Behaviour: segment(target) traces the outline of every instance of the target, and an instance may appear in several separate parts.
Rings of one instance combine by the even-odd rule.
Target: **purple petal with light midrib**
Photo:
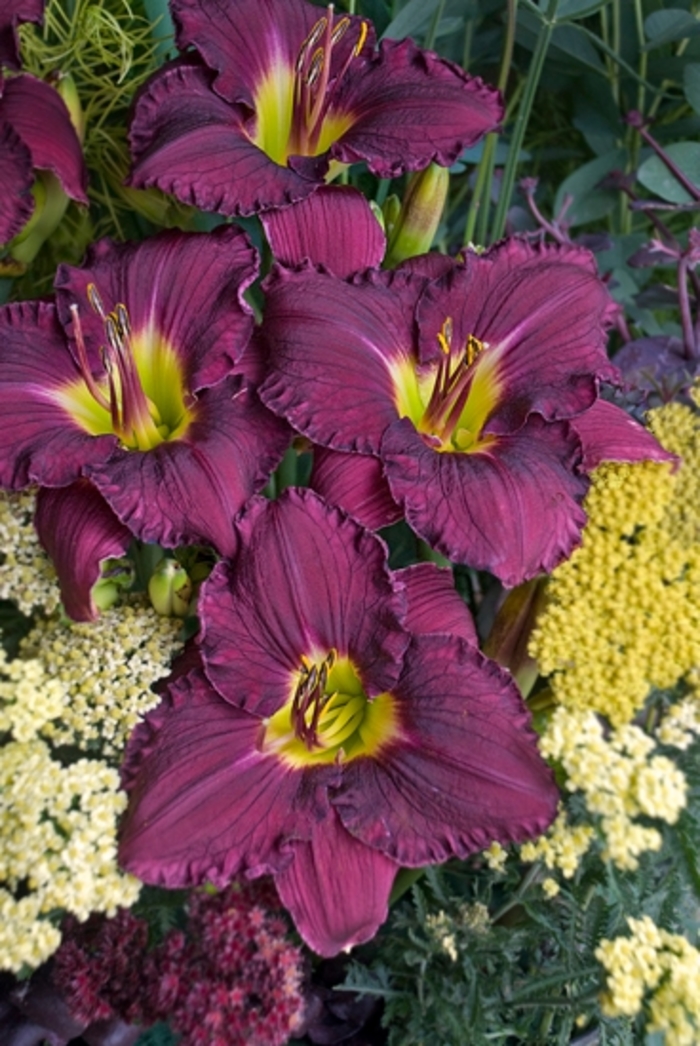
[[[589,485],[586,477],[577,474],[581,454],[578,440],[565,422],[546,423],[539,415],[533,415],[516,435],[496,437],[493,446],[471,453],[440,453],[428,446],[407,418],[390,427],[382,442],[382,456],[389,485],[396,500],[404,506],[407,521],[420,536],[449,559],[492,572],[509,588],[542,572],[549,572],[577,546],[586,517],[580,505]]]
[[[120,302],[126,305],[134,338],[144,337],[157,351],[161,340],[179,357],[184,387],[192,393],[229,375],[244,351],[253,330],[253,316],[243,294],[258,275],[258,256],[244,232],[235,226],[223,226],[210,233],[185,233],[173,230],[160,233],[143,242],[118,244],[106,239],[93,245],[80,268],[61,264],[55,282],[59,314],[66,329],[72,328],[71,304],[78,304],[83,334],[97,374],[102,370],[100,347],[105,343],[104,321],[89,307],[87,290],[90,283],[96,286],[108,313]]]
[[[266,285],[266,307],[261,333],[267,348],[269,374],[260,390],[261,397],[272,410],[285,416],[293,426],[316,442],[334,449],[377,455],[383,431],[398,417],[390,366],[410,359],[413,333],[411,311],[424,280],[401,273],[370,273],[347,282],[328,274],[309,269],[297,272],[277,269]]]
[[[317,768],[311,776],[291,770],[276,758],[261,754],[258,748],[261,721],[222,700],[199,671],[193,671],[171,683],[161,703],[134,732],[128,746],[130,804],[122,826],[119,856],[121,865],[146,882],[165,885],[169,888],[200,885],[208,881],[222,887],[243,870],[254,876],[279,871],[291,860],[284,848],[289,840],[309,838],[314,811],[322,801],[323,786],[338,776],[335,767]]]
[[[309,490],[288,489],[277,501],[254,500],[237,523],[238,548],[234,562],[217,566],[203,588],[200,603],[202,657],[208,677],[227,701],[260,715],[272,715],[292,696],[291,689],[300,669],[302,655],[324,657],[332,649],[353,660],[366,690],[373,695],[391,688],[400,671],[402,654],[410,638],[401,623],[405,605],[402,593],[386,567],[386,549],[383,542]]]
[[[324,170],[310,178],[275,163],[247,137],[242,125],[248,114],[219,97],[211,88],[211,72],[190,60],[178,60],[160,71],[148,82],[137,97],[129,137],[133,160],[133,171],[127,183],[138,188],[157,187],[187,204],[229,216],[253,214],[265,208],[286,206],[309,195],[323,178]]]
[[[383,854],[360,843],[344,829],[334,810],[322,822],[313,825],[310,840],[293,844],[293,861],[276,875],[275,882],[281,900],[292,916],[299,932],[307,945],[320,955],[329,956],[371,939],[388,916],[388,900],[398,865]]]
[[[322,265],[337,276],[345,277],[362,270],[380,265],[386,248],[386,237],[363,195],[350,186],[323,186],[305,200],[286,208],[262,213],[261,219],[275,259],[283,265],[291,266],[310,261],[315,265]]]
[[[263,407],[251,389],[240,386],[240,379],[230,378],[201,391],[194,409],[195,416],[182,439],[165,442],[146,452],[117,449],[108,461],[84,470],[125,525],[143,541],[156,542],[168,547],[194,543],[211,543],[223,556],[231,552],[234,540],[233,519],[250,497],[264,486],[288,447],[290,432],[286,425]]]
[[[602,281],[596,276],[594,257],[582,249],[546,245],[534,246],[514,237],[479,255],[469,250],[463,263],[426,287],[417,309],[423,359],[435,358],[440,351],[437,336],[448,317],[452,320],[452,345],[463,346],[471,334],[484,343],[483,356],[497,357],[496,379],[500,386],[499,399],[487,423],[487,432],[516,432],[529,413],[536,411],[549,420],[569,417],[589,408],[595,402],[599,380],[617,380],[619,374],[606,355],[606,332],[613,303]]]
[[[94,437],[85,432],[52,397],[57,389],[77,380],[80,376],[70,352],[54,305],[43,302],[25,302],[6,306],[0,310],[0,484],[16,490],[34,482],[47,486],[65,486],[78,478],[83,466],[105,461],[116,447],[116,438],[110,435]]]
[[[421,50],[410,40],[382,40],[378,55],[362,70],[362,74],[348,79],[333,107],[336,111],[352,113],[353,124],[330,149],[331,155],[345,163],[365,162],[378,177],[391,178],[410,170],[422,169],[433,161],[449,168],[466,147],[476,144],[487,133],[498,128],[503,112],[502,100],[498,91],[465,73],[462,69],[430,52]]]
[[[509,843],[540,835],[555,816],[559,795],[551,771],[541,757],[527,711],[510,676],[460,638],[433,635],[416,637],[406,653],[404,672],[394,692],[403,735],[374,758],[349,762],[344,768],[342,785],[331,793],[331,801],[346,828],[360,840],[410,868],[443,861],[453,856],[465,857],[495,841]]]

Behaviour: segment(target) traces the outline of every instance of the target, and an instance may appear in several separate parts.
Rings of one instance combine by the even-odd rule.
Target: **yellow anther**
[[[331,41],[332,45],[337,44],[347,30],[350,24],[350,19],[345,15],[344,17],[340,19],[334,28],[331,37]]]
[[[106,314],[102,300],[96,287],[93,283],[89,283],[86,291],[88,300],[93,310],[104,320]]]
[[[483,342],[482,342],[473,335],[471,333],[468,337],[465,349],[465,357],[468,366],[471,366],[476,358],[483,350],[485,346]]]
[[[364,45],[368,35],[368,24],[362,20],[361,24],[359,37],[354,49],[354,55],[358,57]]]
[[[449,355],[451,350],[451,343],[453,328],[452,320],[451,317],[447,317],[444,322],[440,331],[438,332],[437,337],[438,342],[442,351],[445,355]]]

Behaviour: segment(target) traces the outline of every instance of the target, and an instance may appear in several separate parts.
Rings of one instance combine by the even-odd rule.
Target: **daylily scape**
[[[157,35],[150,7],[131,39],[121,25],[134,17],[98,2],[57,8],[58,0],[0,0],[0,615],[7,634],[0,652],[0,828],[11,841],[0,879],[0,1015],[6,974],[25,978],[51,958],[47,982],[71,1020],[49,1041],[124,1046],[131,1025],[168,1021],[185,1046],[283,1046],[292,1033],[314,1042],[361,1041],[354,994],[340,1018],[327,999],[355,961],[320,962],[395,933],[422,988],[430,976],[476,978],[507,960],[513,981],[494,987],[499,1015],[535,1005],[523,978],[541,975],[571,1019],[557,1041],[570,1042],[594,983],[590,956],[564,955],[557,923],[568,902],[534,922],[548,940],[523,960],[519,934],[535,908],[531,886],[557,898],[556,868],[595,898],[626,895],[612,868],[633,869],[663,838],[647,821],[675,823],[691,789],[669,756],[648,753],[700,729],[676,696],[698,698],[698,525],[678,492],[695,504],[700,444],[696,294],[697,235],[678,231],[700,204],[700,191],[685,177],[678,227],[654,220],[655,247],[633,249],[677,261],[681,323],[658,339],[681,343],[672,391],[652,371],[633,389],[629,329],[655,308],[634,301],[634,321],[624,318],[625,288],[569,230],[564,211],[550,222],[538,211],[531,182],[518,195],[499,155],[504,140],[526,158],[506,73],[521,43],[514,5],[503,5],[509,40],[497,89],[431,48],[478,14],[431,6],[377,1],[338,6],[301,0],[169,0]],[[61,99],[62,70],[38,62],[49,40],[51,55],[81,53],[84,98]],[[578,996],[552,971],[548,948],[577,971]],[[392,37],[409,7],[425,46]],[[411,885],[422,928],[391,921],[408,905]],[[596,847],[605,869],[577,871],[580,858]],[[591,899],[596,947],[607,916]],[[668,649],[655,646],[667,615],[674,628]],[[698,878],[685,823],[681,856]],[[454,994],[483,1003],[476,980]],[[390,1007],[381,960],[371,974]]]

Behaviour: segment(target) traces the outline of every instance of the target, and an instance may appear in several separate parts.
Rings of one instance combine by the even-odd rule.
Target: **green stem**
[[[440,0],[436,10],[428,33],[424,42],[424,47],[427,51],[433,49],[440,22],[444,14],[446,4],[446,0]]]
[[[488,135],[485,144],[481,164],[485,170],[483,193],[476,229],[476,235],[477,243],[485,245],[488,239],[488,221],[490,213],[491,193],[495,163],[496,150],[499,134],[495,132]],[[508,0],[507,9],[506,29],[498,83],[498,89],[504,96],[511,70],[515,36],[518,0]]]
[[[503,177],[491,235],[494,242],[504,235],[507,213],[514,185],[521,150],[553,30],[556,24],[556,18],[559,0],[549,0],[547,11],[543,19],[528,74],[522,99],[520,104]]]
[[[511,898],[501,906],[491,918],[492,924],[496,924],[504,915],[519,904],[522,898],[532,884],[537,880],[541,873],[542,869],[540,862],[535,862],[530,868],[524,876],[518,888]]]
[[[499,134],[494,132],[486,136],[472,201],[468,210],[464,236],[464,244],[473,243],[475,236],[477,243],[484,245],[487,240],[491,193],[496,150]],[[506,30],[499,74],[498,88],[503,96],[505,93],[510,72],[514,45],[518,0],[508,0],[507,11]]]

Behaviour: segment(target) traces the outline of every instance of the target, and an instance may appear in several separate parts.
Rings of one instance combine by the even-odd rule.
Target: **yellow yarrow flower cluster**
[[[60,594],[54,568],[40,544],[33,523],[36,497],[33,491],[10,493],[0,490],[0,599],[13,599],[21,612],[29,617],[38,607],[51,614],[60,604]]]
[[[529,651],[549,677],[555,701],[571,709],[592,710],[605,715],[614,726],[626,723],[643,707],[651,688],[668,689],[687,676],[700,662],[700,417],[691,407],[673,403],[650,413],[650,427],[665,447],[683,459],[676,472],[666,463],[643,462],[638,464],[606,463],[596,470],[585,505],[589,518],[580,549],[552,574],[548,588],[549,603],[534,632]]]
[[[653,992],[647,1004],[650,1019],[647,1025],[647,1032],[664,1032],[666,1046],[696,1046],[700,1039],[700,952],[683,937],[658,928],[649,916],[637,920],[630,917],[627,921],[633,936],[601,941],[595,955],[607,972],[607,990],[600,1001],[603,1014],[611,1017],[634,1016],[641,1010],[646,993]]]
[[[561,807],[558,816],[545,835],[534,841],[529,841],[521,846],[520,853],[521,859],[530,863],[541,859],[548,869],[559,869],[565,878],[572,878],[583,856],[588,850],[595,836],[595,829],[589,825],[578,825],[574,826],[569,823],[566,811]],[[546,893],[552,896],[557,892],[549,885],[543,884]],[[544,881],[551,883],[556,881],[551,879]]]
[[[457,961],[460,953],[460,943],[463,948],[467,949],[469,935],[482,935],[487,931],[490,925],[490,918],[487,906],[480,902],[461,905],[457,913],[453,916],[442,910],[436,913],[428,913],[426,917],[426,929],[433,938],[453,961]]]
[[[103,613],[95,623],[77,623],[56,617],[40,621],[20,645],[23,656],[34,659],[39,657],[48,674],[64,688],[69,697],[60,717],[42,728],[42,736],[57,744],[68,743],[91,749],[98,748],[102,755],[120,756],[130,732],[146,712],[157,704],[159,699],[151,689],[152,684],[169,672],[172,659],[181,646],[180,632],[181,624],[177,619],[160,616],[140,596],[132,596],[125,602]]]
[[[686,803],[687,790],[685,776],[667,756],[655,754],[656,742],[637,726],[629,724],[613,730],[606,736],[601,720],[591,712],[572,711],[561,707],[556,709],[545,732],[540,739],[540,749],[545,757],[560,762],[567,775],[566,787],[570,791],[581,791],[589,812],[599,818],[605,844],[603,855],[621,869],[635,870],[640,852],[660,849],[662,838],[658,830],[638,823],[635,819],[644,816],[674,824]],[[544,855],[547,848],[546,838],[531,845]]]

